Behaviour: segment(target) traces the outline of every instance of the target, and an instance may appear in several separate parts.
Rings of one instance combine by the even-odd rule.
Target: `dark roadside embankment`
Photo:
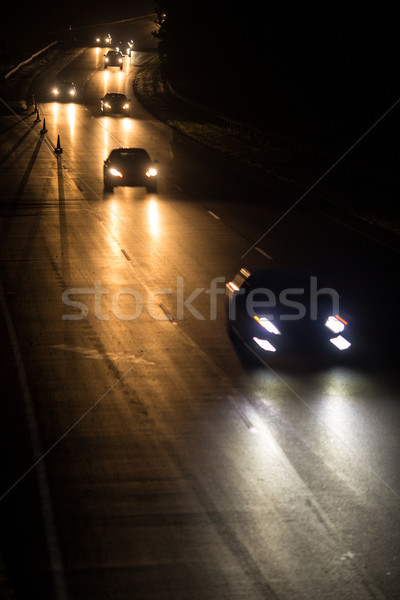
[[[253,125],[228,117],[211,108],[205,108],[177,92],[163,76],[160,62],[157,56],[142,67],[134,80],[134,92],[139,101],[155,116],[183,134],[200,143],[213,152],[230,160],[235,166],[269,187],[277,187],[296,202],[301,198],[302,202],[324,211],[341,220],[345,219],[371,231],[372,235],[387,237],[391,245],[397,245],[400,231],[400,214],[397,197],[397,192],[400,182],[398,172],[388,163],[386,170],[362,158],[366,152],[357,153],[357,146],[365,145],[367,135],[352,148],[352,144],[346,145],[340,153],[314,145],[278,132],[259,129]],[[374,131],[370,131],[370,143],[374,143],[374,137],[379,136],[379,123]]]

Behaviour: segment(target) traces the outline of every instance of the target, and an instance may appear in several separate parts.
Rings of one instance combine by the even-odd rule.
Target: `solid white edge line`
[[[209,210],[210,211],[207,211],[211,216],[217,220],[220,220],[220,217],[213,212]]]
[[[68,596],[63,565],[54,516],[45,464],[41,459],[43,455],[34,407],[28,383],[22,355],[19,346],[16,334],[8,308],[2,283],[0,280],[0,303],[8,331],[22,391],[33,451],[33,460],[37,463],[35,471],[37,477],[47,545],[57,600],[67,600]]]

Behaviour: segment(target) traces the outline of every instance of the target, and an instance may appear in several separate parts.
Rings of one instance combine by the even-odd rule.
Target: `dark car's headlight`
[[[335,315],[330,315],[324,325],[334,333],[338,334],[342,333],[348,324],[348,322],[337,314]],[[345,350],[349,348],[352,344],[346,338],[341,335],[337,335],[329,340],[332,344],[340,350]]]
[[[270,333],[277,335],[280,335],[281,332],[278,329],[270,320],[265,317],[259,317],[255,314],[254,318],[256,321],[258,323],[265,329]]]
[[[275,352],[277,350],[276,349],[268,340],[260,339],[256,337],[253,337],[253,341],[254,341],[264,350],[271,352]]]
[[[336,314],[337,315],[330,315],[324,325],[334,333],[341,333],[345,328],[345,327],[348,323],[343,318]]]
[[[336,347],[340,350],[344,350],[348,349],[351,345],[351,344],[347,339],[340,335],[338,336],[330,339],[330,342]]]
[[[157,175],[157,169],[153,167],[150,167],[146,172],[146,176],[150,178],[151,177],[153,177]]]
[[[120,177],[122,178],[123,176],[121,172],[114,168],[110,168],[110,174],[114,175],[112,176]]]

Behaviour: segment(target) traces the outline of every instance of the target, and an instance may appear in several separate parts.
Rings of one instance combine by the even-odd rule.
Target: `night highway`
[[[1,159],[0,219],[1,435],[1,556],[15,599],[112,600],[392,600],[400,597],[400,412],[396,350],[398,330],[397,291],[398,250],[393,238],[302,201],[292,209],[293,199],[273,186],[263,186],[190,141],[147,112],[132,93],[135,75],[157,51],[152,18],[145,16],[120,25],[116,34],[135,39],[134,52],[123,58],[123,68],[104,68],[105,47],[81,44],[73,59],[56,73],[44,67],[35,84],[41,121],[35,113],[0,115]],[[228,334],[225,285],[242,268],[308,267],[324,273],[350,306],[363,342],[362,350],[353,361],[298,357],[257,360]],[[103,188],[103,163],[113,148],[144,147],[158,166],[157,193],[143,187],[116,187],[111,193]],[[125,94],[131,103],[129,116],[100,114],[100,99],[108,92]],[[55,79],[74,82],[78,94],[74,101],[56,102],[49,96]]]

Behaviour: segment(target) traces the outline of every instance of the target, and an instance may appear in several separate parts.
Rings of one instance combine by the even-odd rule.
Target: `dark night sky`
[[[42,1],[25,4],[21,11],[21,5],[10,6],[6,20],[0,24],[2,39],[10,39],[14,41],[27,35],[33,39],[39,39],[49,31],[67,28],[69,24],[76,26],[88,25],[137,16],[143,14],[147,14],[154,11],[154,0],[123,0],[116,3],[103,0],[96,2],[92,0],[81,2],[77,0],[70,0],[66,2],[54,2],[54,0],[40,0]]]

